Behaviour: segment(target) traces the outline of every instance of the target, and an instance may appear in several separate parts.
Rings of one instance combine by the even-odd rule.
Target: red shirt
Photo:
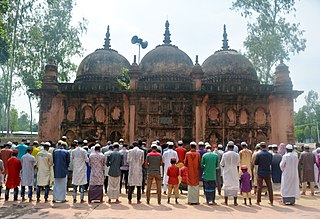
[[[1,158],[3,162],[4,166],[4,171],[1,173],[6,174],[8,173],[8,159],[11,158],[12,154],[13,151],[10,149],[5,148],[1,150]]]
[[[179,183],[178,177],[179,175],[179,167],[176,166],[176,165],[172,165],[168,167],[167,173],[168,177],[169,175],[168,184],[174,185],[178,185]]]
[[[179,163],[184,162],[186,153],[186,149],[182,147],[179,147],[174,150],[176,151],[178,155]]]
[[[185,166],[184,166],[180,169],[181,181],[182,182],[183,182],[187,183],[188,177],[188,168]]]
[[[19,159],[15,157],[12,157],[8,159],[8,176],[6,184],[6,188],[15,188],[19,186],[20,184],[20,171],[22,168],[22,167],[21,163]]]

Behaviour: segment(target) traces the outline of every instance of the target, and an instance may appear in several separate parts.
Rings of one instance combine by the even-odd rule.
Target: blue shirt
[[[267,177],[265,176],[270,176],[271,174],[272,155],[271,153],[265,150],[262,150],[258,153],[257,153],[255,161],[255,165],[258,165],[258,176]]]
[[[25,155],[27,150],[28,146],[22,143],[18,145],[17,146],[15,149],[18,150],[18,154],[17,157],[20,161],[22,160],[22,156]]]
[[[68,168],[70,161],[70,155],[68,151],[62,148],[54,150],[53,154],[54,172],[54,178],[64,178],[67,176],[68,172]]]

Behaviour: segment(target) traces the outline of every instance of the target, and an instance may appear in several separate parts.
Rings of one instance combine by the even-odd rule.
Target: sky
[[[166,19],[170,24],[170,30],[172,43],[188,54],[194,63],[197,54],[200,64],[208,57],[221,48],[222,44],[223,25],[226,24],[230,48],[245,52],[243,44],[247,33],[247,20],[241,16],[239,12],[231,10],[232,0],[164,0],[159,1],[143,0],[76,0],[76,4],[73,10],[73,19],[74,25],[84,17],[88,22],[86,34],[81,37],[81,41],[85,50],[83,56],[73,58],[75,64],[79,65],[82,59],[97,49],[103,47],[107,26],[110,25],[111,48],[116,50],[132,63],[134,54],[138,55],[138,46],[131,43],[131,38],[136,35],[149,43],[147,49],[141,49],[141,59],[148,52],[162,43]],[[306,50],[291,57],[291,61],[284,63],[289,66],[290,74],[294,89],[305,91],[295,101],[295,111],[305,104],[304,97],[312,88],[320,94],[318,83],[320,79],[320,30],[318,21],[320,20],[320,0],[296,0],[296,16],[290,16],[288,21],[300,23],[300,29],[305,30],[304,36],[307,40]],[[29,112],[29,104],[24,91],[17,91],[13,98],[13,103],[19,111]],[[76,72],[73,72],[71,82],[75,79]],[[37,111],[34,117],[38,118]]]

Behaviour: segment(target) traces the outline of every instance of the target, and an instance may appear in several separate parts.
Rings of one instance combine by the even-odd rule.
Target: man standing
[[[211,150],[211,146],[209,143],[206,147],[205,144],[205,143],[201,141],[199,141],[198,144],[199,149],[197,151],[200,155],[200,159],[202,159],[202,157],[206,152],[207,150],[205,149],[210,148],[210,152]],[[202,174],[203,176],[203,170],[204,172],[203,166],[202,168],[200,164],[199,171],[199,181],[203,182],[201,181],[203,181]]]
[[[314,173],[314,165],[316,162],[315,157],[313,153],[309,151],[309,145],[305,144],[307,145],[304,145],[304,150],[301,154],[299,162],[302,168],[302,191],[301,195],[306,195],[306,191],[307,183],[308,181],[310,184],[311,195],[313,196],[314,194],[314,178],[315,180]]]
[[[263,180],[265,181],[267,188],[269,197],[270,205],[273,206],[273,192],[271,180],[271,170],[272,158],[272,154],[267,151],[267,146],[265,142],[260,142],[261,151],[256,155],[255,159],[255,163],[258,167],[257,189],[257,205],[260,205],[261,199],[261,195],[263,184]]]
[[[215,198],[216,176],[216,170],[219,165],[219,159],[217,154],[213,152],[207,152],[202,156],[201,163],[201,167],[202,167],[204,171],[202,176],[204,185],[204,190],[206,198],[206,202],[208,205],[213,204],[211,205],[216,205]],[[206,146],[210,147],[211,150],[211,146]]]
[[[11,158],[13,152],[11,148],[12,142],[9,142],[5,144],[5,148],[1,149],[1,158],[3,162],[4,170],[3,172],[2,170],[3,178],[4,176],[4,181],[6,181],[7,173],[8,173],[8,169],[7,162],[8,164],[8,159]]]
[[[77,189],[79,185],[81,203],[84,203],[84,194],[85,186],[87,183],[87,168],[86,163],[90,162],[89,161],[86,150],[78,146],[73,150],[72,150],[70,163],[73,168],[72,182],[73,188],[73,200],[74,204],[76,202],[77,190]]]
[[[68,151],[64,148],[67,146],[65,142],[62,142],[60,148],[56,149],[53,153],[54,173],[54,178],[53,199],[53,204],[57,201],[61,201],[62,203],[66,202],[67,180],[68,169],[70,161],[70,155]]]
[[[235,152],[234,151],[234,143],[233,141],[229,141],[227,145],[227,152],[224,153],[221,160],[220,165],[222,169],[223,176],[224,192],[224,196],[225,200],[223,204],[228,205],[228,197],[231,196],[234,198],[234,205],[237,206],[237,195],[239,187],[239,179],[238,168],[240,160],[239,154]]]
[[[42,150],[37,154],[36,159],[36,165],[38,166],[37,183],[37,202],[40,202],[40,195],[41,187],[45,186],[45,192],[44,194],[45,202],[48,202],[48,198],[50,187],[51,172],[51,168],[53,164],[52,154],[48,152],[49,148],[51,144],[47,141],[44,145],[44,150]]]
[[[185,164],[183,163],[185,159],[186,153],[187,153],[185,148],[183,146],[183,141],[181,140],[178,141],[178,146],[175,150],[177,153],[178,157],[177,166],[180,168]]]
[[[143,174],[142,170],[142,166],[144,162],[144,151],[140,150],[137,143],[135,145],[134,143],[134,148],[129,150],[127,157],[127,161],[129,166],[128,187],[129,186],[128,196],[129,204],[131,204],[132,196],[135,186],[137,187],[137,203],[140,204],[141,202],[141,190]]]
[[[199,204],[199,170],[198,172],[200,165],[200,155],[196,150],[196,142],[191,142],[190,145],[191,150],[190,151],[186,153],[184,164],[188,169],[188,182],[187,180],[188,188],[188,204]]]
[[[158,204],[161,204],[161,182],[160,167],[162,164],[162,158],[161,153],[157,152],[158,147],[157,144],[152,144],[151,147],[152,151],[151,152],[147,154],[147,158],[146,159],[145,164],[147,168],[147,194],[146,193],[147,204],[150,204],[150,199],[151,187],[153,180],[154,179],[155,179],[157,188],[157,196]]]
[[[21,193],[22,201],[25,201],[25,187],[28,186],[28,194],[29,202],[32,202],[33,189],[34,183],[34,170],[36,162],[35,158],[31,155],[32,151],[33,151],[33,147],[32,146],[27,148],[27,154],[23,155],[21,160],[22,168],[21,177],[22,175],[21,186]]]
[[[216,171],[216,183],[218,191],[218,194],[221,195],[221,191],[222,185],[223,183],[221,169],[219,164],[217,168]],[[222,158],[223,153],[224,153],[222,144],[218,144],[217,148],[213,151],[218,155],[219,162],[220,164],[220,162]]]
[[[27,139],[23,138],[22,141],[22,143],[18,145],[17,145],[15,149],[18,150],[18,154],[17,158],[21,161],[22,156],[25,154],[26,154],[26,153],[28,146],[26,145]]]
[[[94,151],[90,153],[89,160],[89,164],[91,168],[88,196],[88,203],[92,203],[92,200],[100,200],[101,203],[103,200],[103,191],[105,163],[106,160],[104,155],[100,152],[101,146],[97,143],[94,148]]]
[[[251,162],[252,156],[252,151],[248,149],[248,146],[246,142],[242,142],[241,145],[241,146],[243,149],[239,152],[240,160],[240,166],[245,165],[248,167],[247,172],[252,176]],[[239,175],[243,174],[242,173],[241,168],[239,171]]]
[[[102,148],[101,147],[102,155],[103,153],[105,158],[104,173],[104,189],[106,195],[108,190],[108,186],[109,172],[110,166],[106,166],[107,158],[109,155],[114,149],[112,144],[110,144],[107,151],[103,152]]]
[[[282,173],[279,163],[280,165],[280,163],[282,159],[282,154],[281,156],[278,152],[278,148],[276,144],[272,145],[272,147],[273,152],[272,155],[272,161],[271,170],[272,174],[273,190],[274,192],[275,190],[279,191],[281,184],[281,177]]]
[[[280,193],[283,199],[284,198],[290,198],[292,197],[299,198],[300,194],[298,193],[300,192],[299,185],[299,181],[298,166],[299,162],[298,157],[293,153],[293,146],[289,144],[286,147],[287,152],[286,154],[282,156],[282,159],[280,163],[280,167],[282,172],[281,181],[281,186]]]
[[[120,203],[119,199],[120,187],[120,180],[121,172],[120,168],[123,162],[123,156],[124,155],[119,152],[119,143],[115,142],[113,145],[114,150],[107,156],[107,160],[106,165],[110,167],[108,174],[108,195],[109,199],[108,202],[111,203],[111,199],[116,199],[116,203]]]
[[[120,168],[121,172],[120,185],[120,192],[121,194],[122,185],[124,179],[125,185],[125,190],[127,194],[128,192],[128,179],[129,165],[127,161],[128,149],[127,150],[128,145],[126,144],[122,144],[122,150],[121,148],[120,152],[123,156],[123,163],[122,163]],[[119,147],[120,149],[120,145],[119,143]],[[121,139],[119,140],[124,140],[122,139]]]
[[[22,168],[21,162],[20,161],[17,157],[18,153],[18,150],[13,150],[12,157],[8,159],[8,165],[7,163],[8,169],[8,175],[6,183],[5,197],[5,201],[8,201],[9,197],[9,193],[11,188],[15,189],[14,190],[14,201],[17,201],[18,199],[18,194],[19,190],[18,187],[20,184],[20,171]]]
[[[169,149],[165,151],[162,157],[162,158],[164,165],[163,182],[163,190],[165,195],[167,191],[168,177],[167,172],[168,168],[171,164],[171,158],[175,158],[177,162],[178,161],[178,157],[177,152],[173,150],[173,146],[174,146],[173,142],[169,142],[171,141],[167,142],[168,148]]]

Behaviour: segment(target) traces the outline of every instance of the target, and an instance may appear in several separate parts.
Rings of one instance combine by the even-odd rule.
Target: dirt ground
[[[17,202],[12,202],[12,193],[8,202],[4,202],[3,195],[0,201],[0,218],[22,218],[26,219],[47,218],[58,219],[77,218],[82,219],[86,218],[91,219],[95,218],[102,219],[114,219],[127,218],[134,219],[155,218],[159,219],[164,218],[184,219],[202,217],[220,218],[225,219],[241,219],[243,218],[248,219],[254,217],[260,219],[293,218],[320,219],[320,194],[314,196],[306,195],[297,200],[295,206],[284,206],[279,203],[280,199],[279,192],[275,193],[274,207],[268,204],[268,197],[263,197],[261,207],[254,204],[256,201],[253,195],[253,206],[247,206],[243,205],[243,198],[239,195],[238,206],[233,206],[231,199],[230,205],[226,206],[220,205],[223,201],[223,197],[217,196],[216,201],[219,206],[210,206],[206,205],[202,190],[200,190],[200,205],[187,205],[186,195],[181,195],[179,199],[179,204],[175,204],[173,197],[170,204],[167,204],[167,197],[162,194],[162,204],[158,206],[155,194],[152,194],[150,205],[146,205],[145,195],[142,195],[142,204],[136,204],[135,196],[129,206],[126,194],[121,194],[120,200],[121,204],[96,203],[88,204],[72,203],[72,193],[68,191],[67,199],[67,203],[51,203],[21,202],[20,198]],[[50,198],[52,198],[52,191],[50,191]],[[103,200],[107,201],[106,195]]]

